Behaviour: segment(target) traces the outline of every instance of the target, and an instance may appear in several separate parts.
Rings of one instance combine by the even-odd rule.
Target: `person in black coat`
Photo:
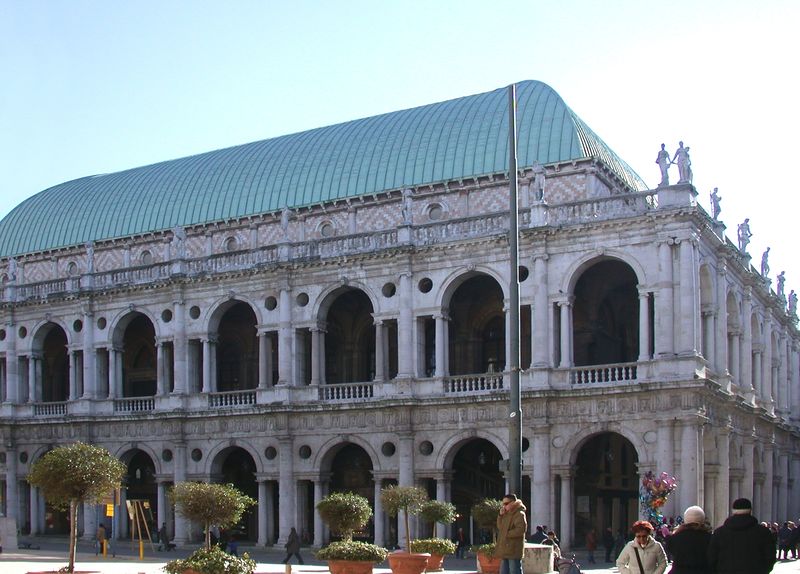
[[[665,539],[665,545],[667,552],[672,558],[673,562],[671,574],[710,574],[711,570],[708,563],[708,548],[712,537],[710,528],[706,524],[705,514],[702,508],[698,506],[689,506],[684,513],[684,523]]]
[[[605,549],[605,559],[606,563],[612,563],[612,553],[614,548],[615,542],[614,536],[611,527],[607,527],[604,531],[602,539],[603,545]]]
[[[712,572],[720,574],[769,574],[776,561],[775,545],[770,531],[759,523],[752,513],[752,503],[747,498],[739,498],[733,504],[733,514],[712,535],[708,550],[708,560]]]

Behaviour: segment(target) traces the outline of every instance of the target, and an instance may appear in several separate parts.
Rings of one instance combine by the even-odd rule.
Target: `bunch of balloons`
[[[664,520],[661,509],[665,504],[670,494],[676,490],[677,486],[677,481],[675,477],[663,471],[656,477],[652,471],[648,471],[642,478],[642,484],[640,490],[640,500],[641,506],[649,521],[657,525],[662,524]]]

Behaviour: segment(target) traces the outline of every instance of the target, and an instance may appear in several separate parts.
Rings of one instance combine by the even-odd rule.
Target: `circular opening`
[[[200,461],[202,459],[203,455],[201,450],[197,448],[196,448],[192,450],[191,455],[192,460],[196,462]]]
[[[319,232],[322,237],[332,237],[334,234],[334,226],[329,222],[325,222],[319,227]]]
[[[390,298],[394,296],[396,292],[396,287],[394,283],[388,282],[382,287],[382,293],[386,298]]]
[[[420,443],[419,448],[420,453],[424,455],[430,455],[433,451],[433,444],[429,441],[424,441]]]
[[[5,329],[0,329],[0,341],[4,341],[6,337],[6,333]]]
[[[173,455],[172,451],[168,449],[164,449],[162,452],[162,460],[166,462],[170,462],[173,458]]]
[[[428,212],[428,216],[430,220],[434,221],[441,220],[444,214],[444,211],[441,205],[437,204],[434,204],[429,207]]]
[[[236,237],[228,237],[224,243],[224,248],[226,252],[232,252],[237,250],[238,246],[238,242]]]
[[[26,327],[23,326],[19,328],[18,333],[19,338],[24,339],[27,335],[27,331]]]
[[[524,437],[522,439],[522,452],[526,452],[530,446],[530,442],[528,438]]]
[[[529,271],[527,267],[523,266],[519,266],[518,271],[518,279],[520,283],[525,281],[529,276]]]
[[[97,327],[101,330],[105,329],[107,325],[107,321],[104,317],[100,317],[97,321]]]
[[[168,309],[164,309],[161,314],[161,318],[164,323],[169,323],[172,319],[173,318],[173,314],[171,310]]]
[[[277,456],[277,450],[274,446],[270,446],[265,449],[264,453],[267,460],[272,460],[276,458]]]
[[[69,276],[74,276],[78,275],[78,267],[77,263],[73,262],[70,262],[67,267],[67,272]]]
[[[391,457],[396,452],[396,448],[394,444],[391,442],[384,442],[381,449],[383,454],[388,457]]]
[[[19,454],[19,459],[20,463],[26,463],[28,460],[28,453],[24,451]]]
[[[275,296],[268,296],[265,301],[265,306],[267,310],[271,311],[277,308],[278,302]]]
[[[200,315],[200,308],[197,306],[192,306],[189,311],[189,314],[192,319],[198,319]]]
[[[303,307],[307,305],[309,301],[309,297],[307,293],[304,292],[299,294],[296,298],[296,300],[297,304],[301,307]]]
[[[307,445],[304,445],[300,447],[299,452],[299,456],[303,459],[307,459],[311,456],[312,452],[311,448]]]
[[[141,253],[140,260],[142,265],[151,265],[153,262],[153,257],[150,251],[145,250]]]
[[[423,293],[427,293],[431,291],[433,287],[433,283],[431,279],[426,277],[419,281],[418,286],[419,291]]]
[[[75,332],[81,332],[83,327],[83,324],[81,320],[75,320],[72,325],[74,333]]]

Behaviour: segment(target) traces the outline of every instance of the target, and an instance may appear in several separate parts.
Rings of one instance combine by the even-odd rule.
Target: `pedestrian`
[[[671,574],[706,574],[710,572],[708,561],[708,548],[711,538],[711,528],[707,525],[705,514],[702,508],[698,506],[690,506],[685,510],[683,524],[677,528],[665,541],[665,549],[672,558],[673,562]]]
[[[547,539],[547,535],[543,526],[538,524],[536,527],[536,532],[531,536],[530,541],[531,543],[540,544],[544,543]]]
[[[749,499],[739,498],[733,503],[731,516],[713,532],[708,551],[708,559],[711,571],[723,574],[732,573],[767,574],[771,571],[776,560],[775,546],[769,529],[759,524],[757,520],[752,514],[752,504]]]
[[[597,548],[597,536],[594,528],[590,528],[585,537],[585,541],[588,554],[588,562],[594,564],[595,560],[594,554]]]
[[[778,552],[781,560],[788,560],[788,554],[792,547],[794,538],[793,531],[788,521],[785,521],[778,532]]]
[[[281,563],[287,564],[293,555],[297,557],[299,564],[304,564],[303,558],[300,554],[301,542],[295,527],[292,527],[285,546],[287,554]]]
[[[96,532],[95,541],[95,555],[103,553],[106,542],[106,530],[104,524],[100,523],[97,528]]]
[[[456,549],[456,557],[460,559],[464,559],[466,550],[469,544],[467,536],[464,531],[463,527],[459,527],[456,534],[455,541],[457,546]]]
[[[230,554],[234,556],[238,556],[238,545],[239,545],[236,533],[232,533],[229,538],[228,544],[227,546],[227,550]]]
[[[634,523],[632,527],[634,539],[626,544],[616,561],[620,574],[663,574],[667,566],[666,554],[661,544],[653,538],[654,527],[647,521],[640,520]]]
[[[510,493],[505,495],[502,500],[502,505],[497,520],[497,528],[498,532],[495,555],[501,559],[501,574],[522,574],[521,563],[524,553],[525,534],[527,530],[526,508],[522,502],[515,494]]]
[[[605,563],[613,563],[612,554],[615,543],[613,533],[611,527],[607,527],[604,531],[602,539],[602,542],[605,549]]]

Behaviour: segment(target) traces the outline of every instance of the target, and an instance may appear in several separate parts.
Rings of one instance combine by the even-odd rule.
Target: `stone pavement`
[[[91,542],[79,541],[75,570],[105,574],[163,574],[161,569],[166,561],[190,554],[196,547],[187,548],[167,553],[157,552],[146,543],[143,561],[138,559],[138,546],[134,547],[131,543],[118,541],[116,545],[116,557],[95,557]],[[0,574],[25,574],[29,572],[51,572],[67,565],[67,541],[63,538],[23,538],[41,547],[37,550],[20,549],[12,552],[5,547],[0,555]],[[256,574],[285,574],[285,567],[281,562],[284,555],[280,549],[240,546],[240,552],[248,551],[258,564]],[[314,558],[310,548],[304,548],[301,553],[307,561],[305,565],[292,564],[292,574],[328,573],[325,563]],[[445,559],[445,569],[441,574],[473,574],[477,571],[474,557],[459,560],[451,556]],[[589,564],[583,553],[577,552],[577,558],[584,572],[595,574],[617,574],[618,570],[610,564]],[[778,562],[772,574],[800,573],[800,561]],[[374,574],[390,574],[387,564],[383,563],[374,568]]]

